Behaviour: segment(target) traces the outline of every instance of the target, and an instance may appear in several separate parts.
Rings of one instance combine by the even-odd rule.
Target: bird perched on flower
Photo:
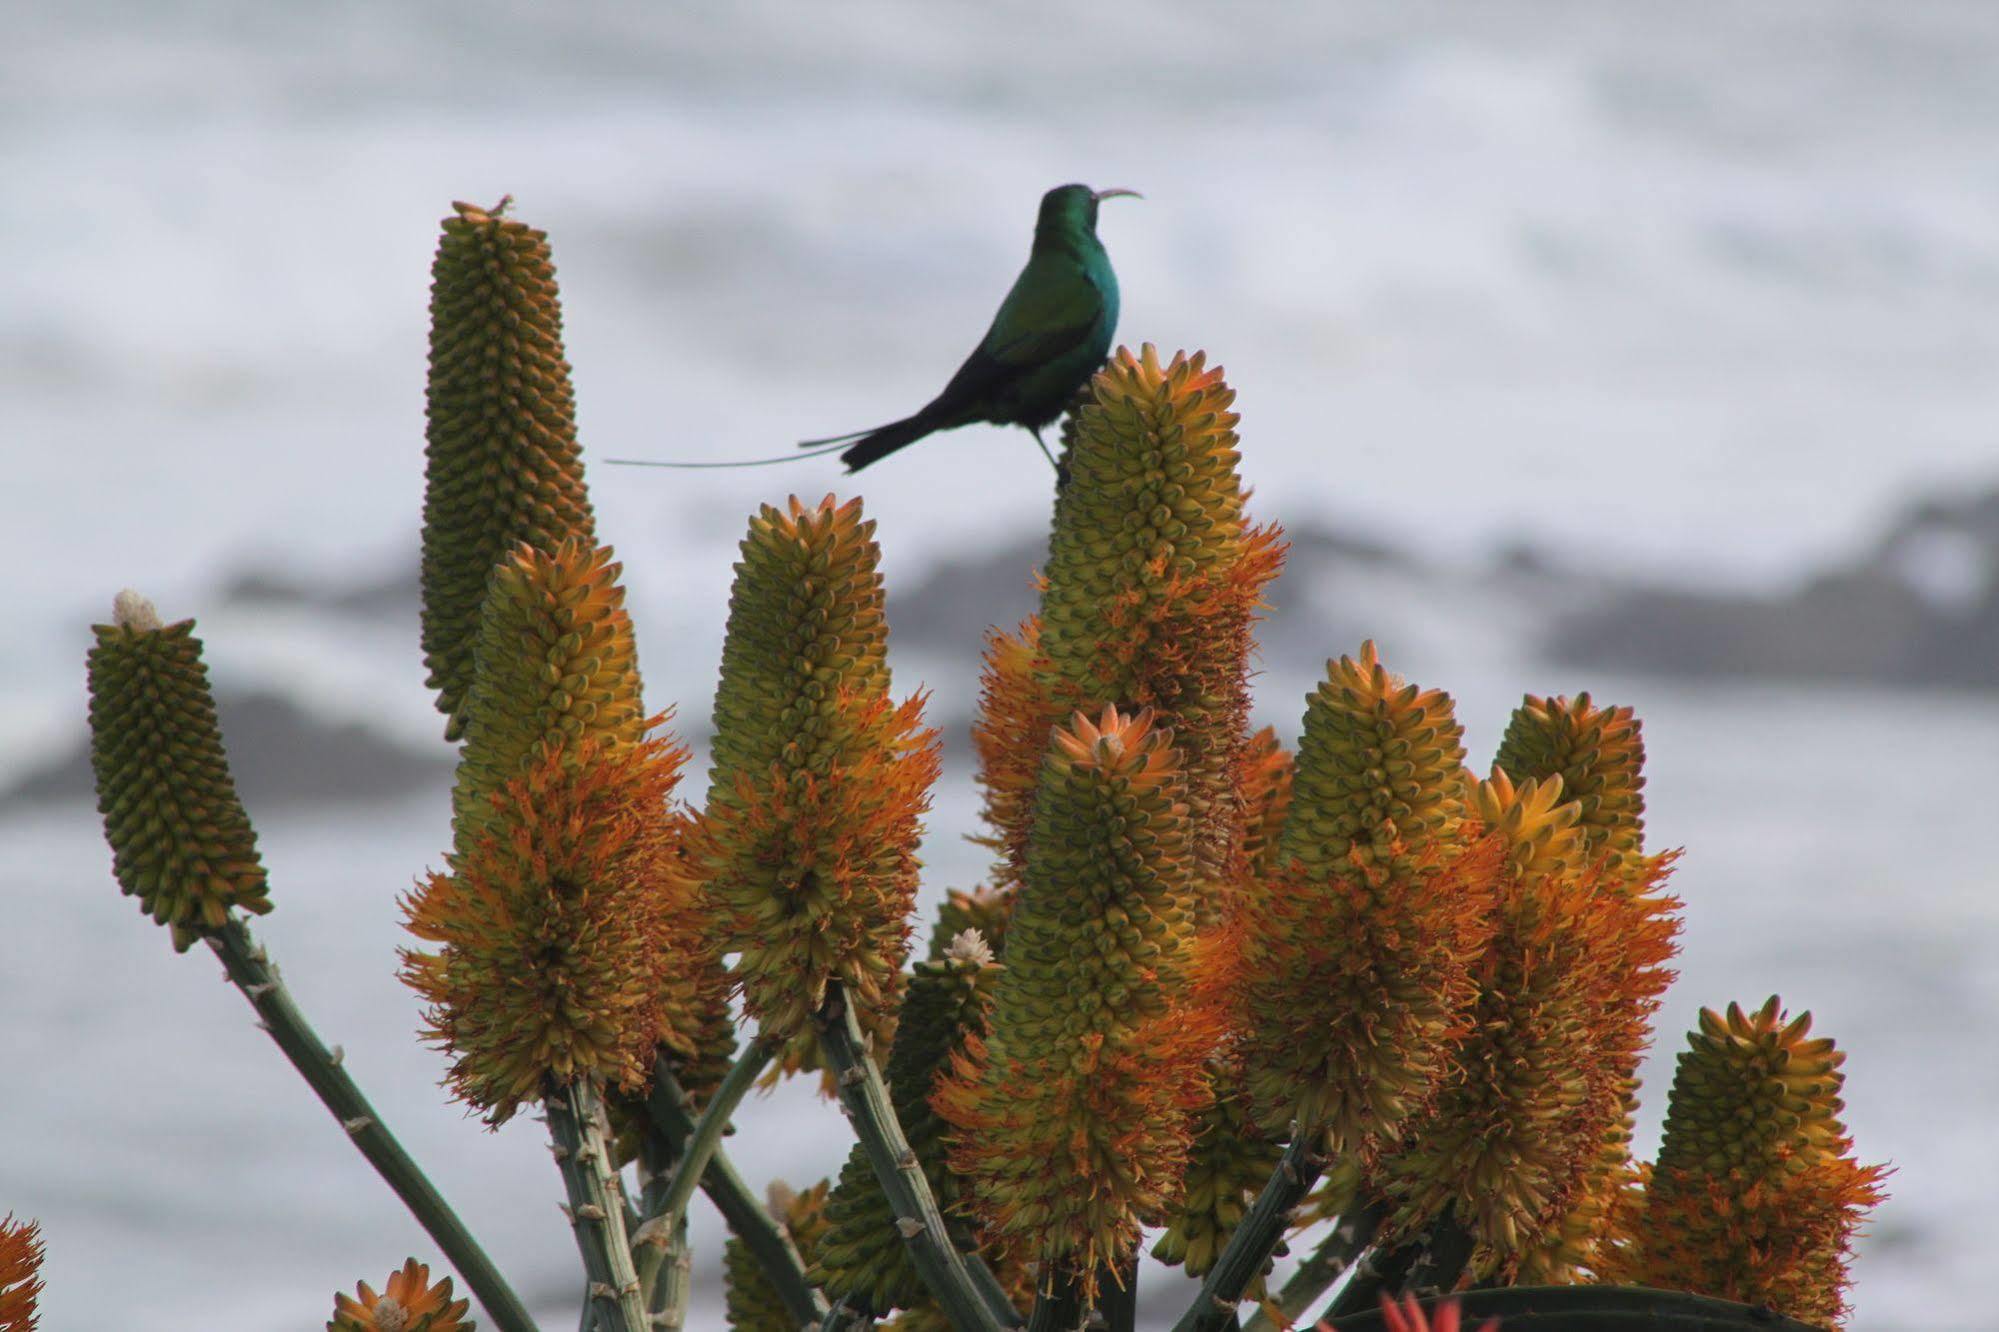
[[[933,433],[979,422],[1027,427],[1047,454],[1039,431],[1057,418],[1084,383],[1102,365],[1110,347],[1119,312],[1119,292],[1112,265],[1096,233],[1100,202],[1111,197],[1139,197],[1135,191],[1119,188],[1095,190],[1075,183],[1048,190],[1041,202],[1030,256],[983,338],[939,394],[913,415],[880,427],[803,443],[800,447],[815,448],[851,442],[839,455],[851,473]]]

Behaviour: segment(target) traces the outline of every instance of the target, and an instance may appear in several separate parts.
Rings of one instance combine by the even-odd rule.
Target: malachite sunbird
[[[852,473],[932,433],[979,422],[1024,425],[1047,453],[1040,430],[1056,419],[1108,355],[1119,313],[1119,290],[1111,262],[1095,231],[1102,199],[1140,195],[1126,188],[1095,190],[1077,183],[1052,188],[1041,199],[1030,256],[981,341],[939,394],[915,414],[878,428],[802,443],[801,448],[823,447],[853,441],[839,456]]]

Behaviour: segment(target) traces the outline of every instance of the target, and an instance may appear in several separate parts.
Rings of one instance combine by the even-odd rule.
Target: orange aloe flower
[[[1041,778],[1025,883],[1015,904],[988,1034],[968,1039],[931,1103],[956,1132],[952,1167],[968,1181],[971,1209],[998,1250],[1072,1270],[1088,1285],[1099,1265],[1131,1257],[1142,1225],[1157,1219],[1179,1191],[1193,1114],[1208,1098],[1203,1062],[1216,1037],[1211,1018],[1193,999],[1193,868],[1187,806],[1178,798],[1180,770],[1168,736],[1145,713],[1131,718],[1107,708],[1097,724],[1079,714],[1055,736]]]
[[[429,1268],[410,1257],[401,1269],[390,1274],[379,1296],[367,1282],[357,1283],[356,1296],[336,1293],[334,1317],[326,1324],[327,1332],[469,1332],[473,1324],[465,1316],[469,1308],[469,1300],[451,1300],[453,1281],[448,1276],[434,1285],[429,1282]]]

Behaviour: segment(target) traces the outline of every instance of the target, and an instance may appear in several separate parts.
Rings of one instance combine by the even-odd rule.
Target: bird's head
[[[1095,190],[1082,184],[1066,184],[1048,191],[1042,198],[1036,231],[1060,231],[1093,234],[1097,221],[1099,203],[1105,199],[1119,197],[1143,197],[1133,190],[1121,188]]]

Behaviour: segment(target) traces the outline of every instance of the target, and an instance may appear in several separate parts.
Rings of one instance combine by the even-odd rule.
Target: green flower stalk
[[[458,202],[446,220],[433,268],[422,557],[422,651],[449,740],[462,734],[462,708],[474,678],[474,646],[490,570],[519,543],[549,551],[568,538],[594,547],[594,522],[583,478],[568,365],[564,359],[560,305],[546,235],[504,215],[508,200],[489,210]]]
[[[130,590],[117,596],[113,624],[95,626],[96,643],[88,658],[92,768],[117,882],[156,922],[171,927],[175,948],[182,952],[204,934],[222,928],[233,909],[262,914],[272,907],[253,829],[229,770],[200,644],[191,619],[164,626],[152,604]]]
[[[732,1237],[726,1242],[723,1266],[726,1314],[729,1326],[737,1332],[799,1332],[799,1323],[765,1277],[754,1256],[741,1241]],[[777,1180],[769,1188],[768,1211],[783,1225],[800,1254],[810,1264],[820,1249],[829,1226],[827,1210],[829,1181],[822,1181],[800,1194]]]
[[[1840,1119],[1844,1056],[1830,1039],[1810,1037],[1810,1014],[1789,1019],[1774,996],[1752,1014],[1732,1004],[1724,1015],[1705,1009],[1677,1065],[1659,1154],[1644,1195],[1628,1277],[1636,1282],[1767,1306],[1805,1322],[1836,1328],[1845,1319],[1850,1245],[1866,1212],[1880,1201],[1884,1167],[1859,1165]]]
[[[969,1039],[931,1103],[956,1132],[951,1166],[969,1182],[970,1204],[989,1243],[1007,1256],[1041,1261],[1044,1289],[1058,1272],[1090,1292],[1098,1272],[1133,1257],[1140,1226],[1160,1219],[1180,1189],[1194,1114],[1209,1098],[1203,1060],[1216,1041],[1214,1010],[1195,995],[1194,860],[1176,753],[1146,713],[1129,719],[1108,708],[1096,725],[1081,715],[1056,734],[1041,777],[1026,879],[1015,906],[989,1033]]]
[[[1239,872],[1244,813],[1235,777],[1247,740],[1247,680],[1252,620],[1286,550],[1273,529],[1252,528],[1244,517],[1232,391],[1202,355],[1177,355],[1164,367],[1149,343],[1136,358],[1123,348],[1091,382],[1084,401],[1065,426],[1067,481],[1057,500],[1037,638],[1055,721],[1072,709],[1151,708],[1174,733],[1190,816],[1191,850],[1205,885],[1193,905],[1204,930],[1226,918]]]
[[[1309,697],[1274,868],[1241,923],[1240,961],[1246,1079],[1258,1123],[1275,1135],[1295,1120],[1306,1132],[1324,1131],[1332,1152],[1373,1151],[1396,1140],[1405,1119],[1434,1095],[1477,989],[1470,973],[1490,935],[1490,855],[1463,854],[1463,737],[1448,695],[1405,683],[1384,669],[1371,642],[1357,656],[1329,663],[1327,680]]]
[[[890,703],[879,551],[858,500],[838,505],[830,495],[813,507],[792,499],[786,512],[766,506],[753,521],[737,567],[715,708],[714,764],[706,810],[690,842],[690,865],[718,917],[718,947],[739,954],[735,971],[749,1011],[789,1072],[809,1065],[816,1048],[812,1021],[834,981],[841,982],[868,1032],[884,1042],[892,1029],[918,869],[916,846],[939,760],[935,733],[922,727],[920,694],[898,708]]]
[[[935,1081],[969,1037],[983,1034],[993,986],[1000,972],[981,934],[968,930],[953,941],[939,961],[918,961],[909,979],[885,1074],[896,1115],[947,1221],[960,1215],[961,1182],[946,1167],[945,1124],[928,1105]],[[852,1150],[826,1206],[828,1228],[817,1249],[818,1268],[827,1294],[856,1315],[875,1317],[930,1302],[924,1285],[897,1230],[895,1213],[879,1187],[866,1153],[858,1145]],[[971,1225],[958,1220],[950,1237],[959,1249],[969,1251],[973,1237]]]

